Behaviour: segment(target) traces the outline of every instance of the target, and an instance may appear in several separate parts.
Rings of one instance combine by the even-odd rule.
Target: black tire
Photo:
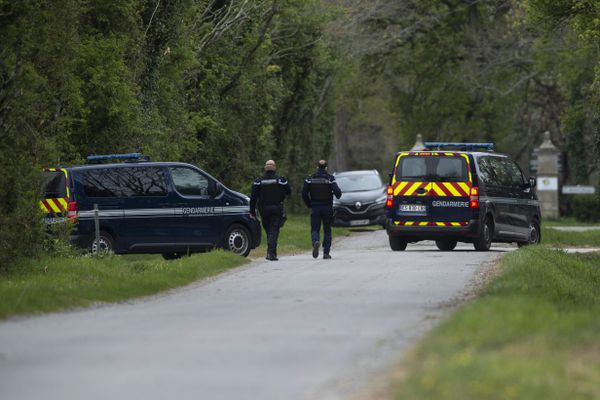
[[[99,251],[105,253],[114,251],[115,241],[111,234],[103,230],[102,229],[99,234],[99,247],[94,234],[91,240],[90,249],[91,253],[95,254]]]
[[[403,251],[405,250],[407,246],[407,242],[401,237],[393,236],[389,236],[389,240],[390,248],[394,251]]]
[[[535,245],[540,243],[541,241],[541,232],[540,227],[538,222],[534,220],[530,223],[529,232],[529,238],[527,242],[518,242],[518,246],[521,247],[528,245]]]
[[[163,259],[168,260],[175,260],[181,258],[186,253],[174,252],[170,252],[168,253],[162,253],[162,255]]]
[[[481,232],[481,235],[476,238],[473,243],[476,251],[489,251],[492,242],[494,229],[492,220],[488,217],[485,221],[484,225]]]
[[[439,250],[444,251],[451,251],[455,248],[457,244],[457,240],[446,239],[442,239],[440,240],[436,240],[435,243]]]
[[[232,224],[228,229],[226,233],[224,239],[223,244],[223,248],[236,254],[245,257],[250,253],[251,247],[251,237],[249,231],[244,226],[237,224]]]

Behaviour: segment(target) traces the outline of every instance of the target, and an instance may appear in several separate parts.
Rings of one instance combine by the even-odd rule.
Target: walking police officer
[[[311,208],[311,237],[313,245],[312,257],[317,258],[319,254],[321,221],[323,224],[323,259],[331,259],[330,250],[332,238],[331,229],[333,221],[333,194],[339,199],[342,195],[341,191],[336,182],[334,176],[328,174],[327,169],[327,162],[324,160],[320,160],[315,174],[305,179],[302,191],[302,197],[307,207]]]
[[[272,261],[277,261],[277,241],[280,229],[284,221],[284,211],[283,202],[286,196],[289,196],[291,192],[287,179],[276,174],[276,164],[272,159],[265,162],[265,172],[263,176],[256,179],[253,184],[250,202],[250,213],[251,217],[256,218],[256,209],[257,203],[261,218],[263,227],[267,235],[267,252],[266,259]]]

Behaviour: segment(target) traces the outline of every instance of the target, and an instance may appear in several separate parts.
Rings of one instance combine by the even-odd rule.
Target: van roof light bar
[[[479,143],[457,142],[425,142],[424,145],[426,149],[431,150],[440,150],[443,148],[461,148],[467,151],[473,151],[477,149],[480,149],[488,151],[493,151],[494,143]]]
[[[88,164],[96,164],[100,163],[104,161],[121,160],[126,162],[145,161],[149,161],[149,157],[145,156],[141,153],[125,153],[123,154],[96,155],[91,155],[86,158]]]

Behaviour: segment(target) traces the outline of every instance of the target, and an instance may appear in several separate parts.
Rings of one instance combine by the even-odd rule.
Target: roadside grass
[[[600,230],[594,230],[577,232],[571,231],[562,231],[545,227],[542,230],[542,244],[546,246],[557,247],[600,247]]]
[[[198,254],[171,261],[164,261],[160,255],[150,254],[116,255],[112,254],[99,257],[79,254],[72,250],[61,248],[59,254],[43,256],[39,259],[22,260],[7,274],[0,275],[0,319],[16,315],[37,314],[89,306],[98,302],[117,302],[153,294],[188,284],[194,281],[215,275],[248,262],[249,260],[221,250]],[[278,250],[279,255],[299,253],[311,249],[310,232],[310,221],[308,215],[289,215],[286,224],[280,234]],[[250,258],[264,257],[266,253],[266,237],[263,232],[261,246],[251,252]],[[333,236],[349,235],[351,230],[344,228],[333,228]]]
[[[579,221],[573,217],[559,217],[561,218],[552,219],[548,218],[544,218],[542,222],[542,226],[560,226],[558,227],[565,226],[600,226],[600,223],[596,222]]]
[[[196,280],[216,275],[222,272],[245,263],[246,259],[221,250],[199,254],[172,261],[164,261],[160,256],[150,255],[134,255],[130,256],[108,255],[101,257],[82,256],[62,257],[45,256],[39,259],[23,261],[16,265],[9,274],[0,276],[0,319],[23,314],[36,314],[88,306],[98,302],[119,302],[136,297],[145,296],[188,284]]]
[[[426,337],[408,357],[391,387],[394,399],[600,399],[600,280],[600,253],[584,254],[571,254],[538,246],[532,246],[506,255],[501,262],[502,274],[492,282],[480,297],[457,311]]]

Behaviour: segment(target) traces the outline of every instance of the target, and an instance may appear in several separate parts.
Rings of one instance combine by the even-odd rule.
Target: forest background
[[[499,150],[513,154],[527,171],[529,156],[547,130],[562,153],[564,183],[596,184],[600,139],[600,2],[593,0],[203,0],[0,0],[0,176],[0,270],[7,270],[17,257],[33,257],[43,251],[44,233],[38,204],[40,175],[42,167],[82,163],[86,155],[140,151],[154,159],[196,163],[233,189],[248,193],[252,179],[259,174],[265,159],[277,159],[279,170],[290,178],[295,192],[292,207],[300,205],[298,193],[303,177],[313,171],[316,159],[330,158],[333,169],[377,168],[386,175],[393,152],[410,148],[419,132],[426,140],[493,141]]]

